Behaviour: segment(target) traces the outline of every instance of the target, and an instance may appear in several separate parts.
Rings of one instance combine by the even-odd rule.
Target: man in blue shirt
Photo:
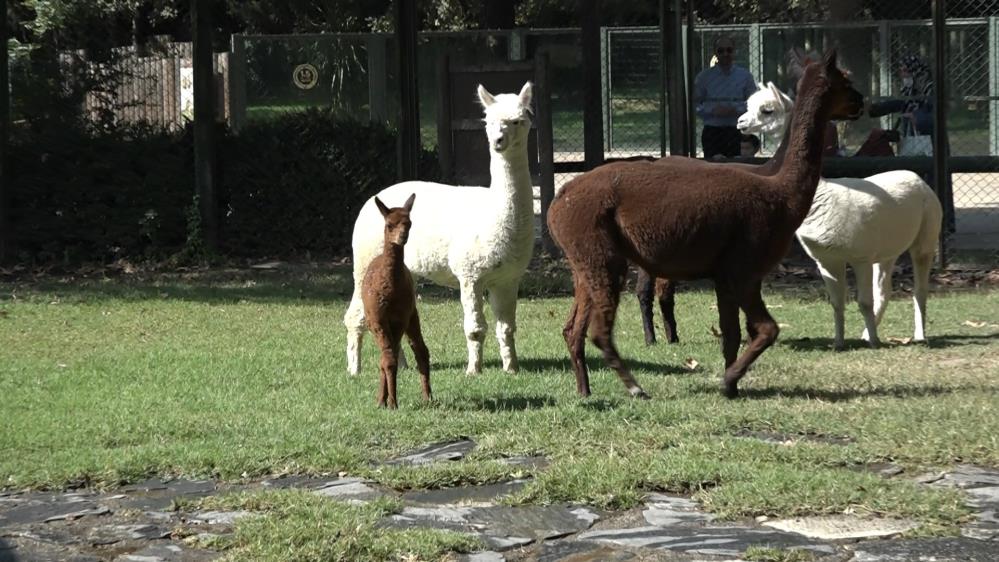
[[[734,64],[734,43],[728,36],[722,36],[715,41],[714,48],[717,64],[704,69],[696,76],[694,88],[694,101],[697,113],[704,122],[701,139],[704,158],[711,159],[717,156],[734,157],[740,154],[741,133],[736,126],[738,117],[746,111],[746,99],[755,92],[757,88],[752,75],[748,70]]]

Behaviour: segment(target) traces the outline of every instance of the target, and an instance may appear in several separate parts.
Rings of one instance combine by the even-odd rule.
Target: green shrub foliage
[[[174,255],[191,243],[189,215],[194,203],[193,141],[189,129],[181,134],[145,128],[118,128],[108,131],[85,131],[71,127],[19,132],[12,141],[10,154],[13,231],[20,261],[38,263],[107,262],[118,258],[159,259]],[[221,252],[230,256],[254,258],[344,255],[349,252],[351,227],[360,207],[368,197],[396,181],[396,135],[388,128],[337,116],[326,110],[309,110],[251,123],[237,136],[220,129],[218,137],[218,186]],[[435,179],[434,154],[424,152],[421,176]]]
[[[258,122],[225,142],[220,157],[221,182],[220,205],[222,220],[221,246],[226,254],[242,256],[289,256],[305,253],[335,254],[349,249],[351,227],[361,206],[367,198],[396,180],[396,138],[389,130],[358,121],[337,119],[327,111],[310,110]]]

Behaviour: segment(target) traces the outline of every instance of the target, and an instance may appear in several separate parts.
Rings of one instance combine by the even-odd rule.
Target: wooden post
[[[438,59],[437,70],[438,95],[437,102],[437,117],[438,159],[441,171],[441,177],[442,181],[450,183],[454,181],[452,125],[450,71],[448,54],[444,54]]]
[[[421,147],[418,99],[417,66],[417,17],[415,0],[396,0],[395,5],[397,47],[399,62],[400,103],[402,113],[400,123],[400,180],[413,180],[418,179],[419,152]]]
[[[7,24],[6,26],[7,10],[7,0],[0,0],[0,12],[5,17],[0,27],[0,263],[8,260],[13,256],[12,230],[10,222],[12,213],[10,207],[11,200],[9,171],[6,165],[10,118],[10,110]]]
[[[535,55],[535,81],[534,98],[537,112],[536,117],[537,144],[538,150],[540,183],[541,231],[542,248],[550,255],[556,255],[558,251],[557,247],[548,229],[547,220],[548,209],[554,198],[554,156],[553,129],[551,109],[551,96],[548,67],[549,61],[548,53],[543,52]]]
[[[603,145],[603,130],[601,100],[600,27],[600,0],[579,0],[579,13],[582,31],[582,43],[584,106],[583,126],[585,159],[587,169],[591,169],[602,164],[604,160]]]
[[[194,130],[195,183],[199,204],[203,240],[209,251],[218,251],[218,212],[216,186],[215,92],[214,79],[211,12],[213,0],[192,0],[193,50]]]

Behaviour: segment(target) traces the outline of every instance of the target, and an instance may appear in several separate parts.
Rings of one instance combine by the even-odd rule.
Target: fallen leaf
[[[899,337],[888,337],[887,340],[892,343],[903,345],[907,345],[907,344],[911,343],[912,339],[911,337],[897,338]]]
[[[988,324],[985,322],[967,320],[962,323],[962,325],[973,327],[976,328],[980,328],[984,327]]]
[[[791,325],[784,323],[778,323],[778,328],[782,329],[791,327]]]
[[[684,363],[684,366],[689,370],[694,370],[698,367],[699,363],[699,362],[692,358],[687,358]]]

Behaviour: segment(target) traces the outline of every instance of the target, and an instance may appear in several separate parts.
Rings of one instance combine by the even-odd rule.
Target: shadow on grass
[[[553,407],[558,404],[552,396],[511,396],[495,398],[484,398],[478,397],[462,400],[451,405],[452,409],[463,410],[496,412],[509,411],[522,411]]]
[[[797,398],[807,400],[821,400],[829,402],[842,402],[872,397],[909,398],[936,397],[966,391],[980,392],[984,390],[991,391],[999,390],[999,387],[970,386],[966,385],[956,386],[906,386],[893,385],[875,388],[833,390],[796,387],[740,388],[740,399],[747,399],[751,400],[777,398]],[[720,393],[720,387],[719,386],[702,387],[692,391],[703,394]]]
[[[986,345],[995,340],[999,340],[999,333],[977,335],[950,335],[932,336],[924,343],[914,343],[902,344],[883,339],[880,347],[885,348],[915,346],[925,346],[931,349],[941,349],[951,347],[973,345]],[[784,339],[778,340],[779,345],[783,345],[795,350],[804,351],[832,351],[834,338],[817,337],[800,337],[802,338]],[[870,348],[865,340],[859,339],[846,339],[844,352],[869,350]]]
[[[562,358],[521,358],[519,362],[520,368],[519,375],[530,374],[555,374],[560,375],[567,374],[571,379],[573,371],[571,363],[567,356]],[[639,360],[624,358],[625,362],[632,371],[644,371],[640,375],[674,375],[691,373],[690,371],[677,365],[654,363]],[[591,373],[596,370],[608,368],[601,357],[588,356],[586,360],[587,367]],[[432,368],[462,370],[468,365],[465,361],[459,362],[443,362],[434,364]],[[502,370],[502,363],[497,359],[483,360],[483,369],[491,369]]]

